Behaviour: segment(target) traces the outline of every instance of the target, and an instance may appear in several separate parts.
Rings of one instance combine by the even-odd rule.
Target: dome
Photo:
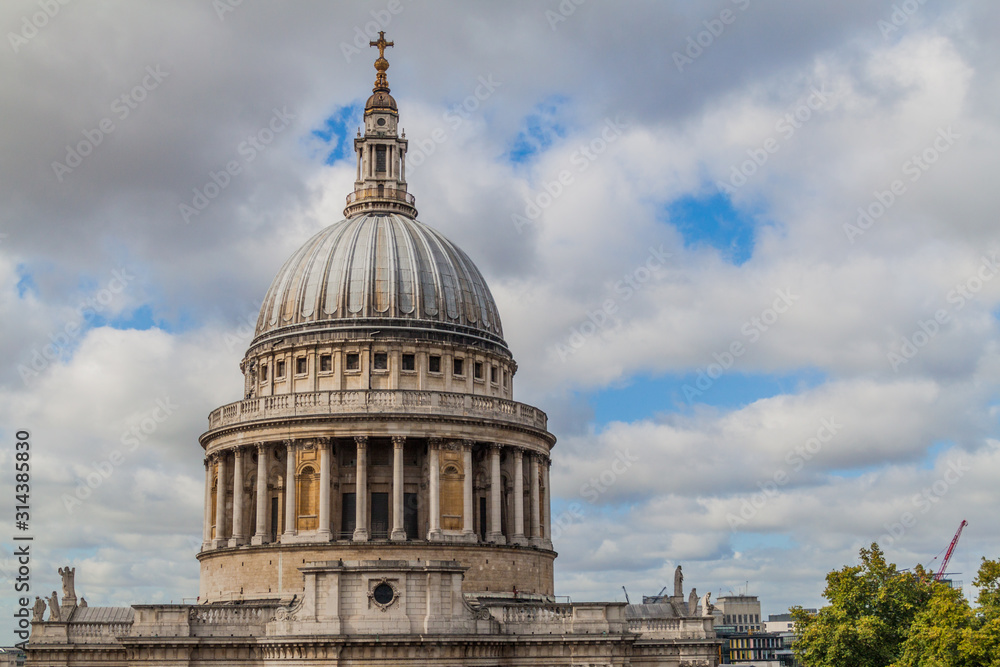
[[[376,90],[368,99],[365,106],[366,113],[378,110],[386,111],[387,110],[391,113],[397,112],[397,105],[395,100],[389,92],[384,90]]]
[[[498,309],[482,275],[467,255],[439,232],[411,218],[390,213],[372,213],[352,217],[325,228],[296,251],[276,275],[264,299],[256,327],[254,345],[289,334],[364,328],[426,334],[430,331],[458,334],[505,347]]]

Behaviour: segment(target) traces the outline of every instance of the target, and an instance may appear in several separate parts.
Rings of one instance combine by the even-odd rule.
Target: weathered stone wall
[[[309,563],[339,560],[456,560],[469,569],[465,573],[464,592],[510,592],[516,587],[519,592],[546,595],[554,595],[553,568],[555,552],[536,549],[443,543],[416,543],[394,544],[378,543],[319,546],[314,544],[294,545],[271,545],[214,550],[200,554],[201,568],[200,602],[286,597],[303,592],[304,580],[298,568]]]

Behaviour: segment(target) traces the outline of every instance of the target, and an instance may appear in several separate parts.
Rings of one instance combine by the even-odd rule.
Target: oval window
[[[388,583],[380,583],[373,591],[373,597],[376,602],[381,605],[388,605],[394,600],[394,590]]]
[[[378,118],[376,122],[378,126],[383,126],[387,123],[386,122],[385,118]]]

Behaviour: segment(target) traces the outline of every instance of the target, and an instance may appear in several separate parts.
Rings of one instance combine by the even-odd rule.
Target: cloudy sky
[[[317,230],[338,221],[355,172],[349,143],[374,79],[369,34],[387,30],[390,82],[411,147],[407,173],[421,216],[467,251],[491,283],[516,360],[515,398],[546,410],[558,442],[554,457],[558,593],[582,600],[657,593],[683,562],[687,583],[717,595],[746,590],[761,596],[764,614],[820,604],[825,572],[856,560],[858,549],[877,540],[899,566],[935,565],[962,518],[970,521],[950,569],[969,585],[981,556],[999,557],[1000,438],[996,417],[1000,370],[1000,240],[997,227],[1000,119],[1000,6],[987,0],[952,2],[714,0],[702,2],[390,2],[350,3],[191,0],[172,3],[14,0],[2,4],[0,163],[0,438],[5,572],[11,571],[15,431],[30,430],[34,593],[58,587],[57,566],[75,564],[77,588],[93,605],[178,601],[196,596],[204,477],[199,438],[210,410],[241,397],[239,366],[261,298],[284,259]],[[240,173],[227,179],[217,175],[232,161]]]

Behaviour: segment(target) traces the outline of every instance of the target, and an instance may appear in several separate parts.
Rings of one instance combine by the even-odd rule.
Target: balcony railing
[[[415,197],[407,192],[393,188],[365,188],[351,192],[347,197],[346,202],[348,206],[355,202],[367,199],[385,199],[403,202],[412,206],[415,204]]]
[[[532,406],[496,397],[444,392],[409,390],[336,390],[275,395],[248,399],[220,407],[209,414],[209,430],[252,421],[309,416],[378,414],[398,413],[405,415],[430,415],[446,417],[474,417],[515,424],[545,430],[547,426],[547,417],[544,412]]]

